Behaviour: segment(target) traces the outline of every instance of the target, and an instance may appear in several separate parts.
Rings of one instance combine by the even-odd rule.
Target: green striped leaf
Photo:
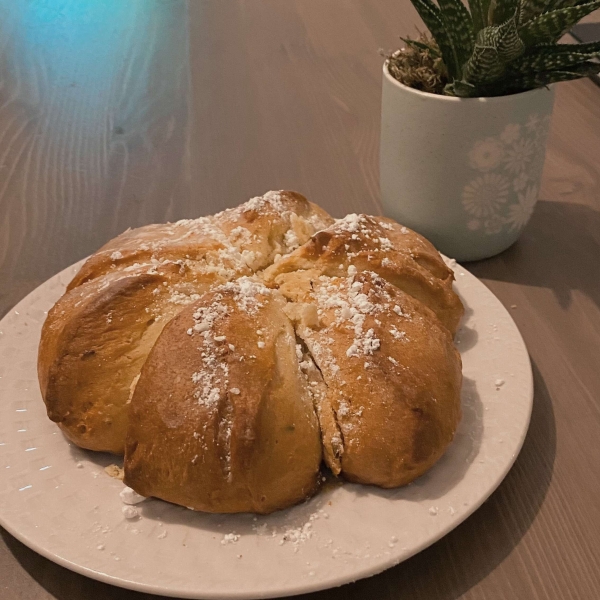
[[[457,51],[459,65],[463,65],[467,61],[471,54],[473,49],[474,43],[473,22],[470,14],[464,5],[460,0],[437,0],[445,26],[453,45]]]
[[[453,45],[448,33],[439,8],[430,0],[411,0],[414,6],[435,40],[439,48],[450,77],[453,79],[457,77],[460,71],[460,66],[456,49]]]
[[[472,56],[466,64],[462,74],[465,81],[476,84],[485,84],[499,78],[506,69],[506,64],[520,55],[524,52],[524,45],[518,35],[515,19],[515,16],[505,23],[499,26],[489,26],[479,32]]]
[[[520,0],[491,0],[489,11],[489,25],[493,24],[500,25],[516,16],[518,16]]]
[[[586,2],[590,0],[550,0],[549,5],[544,12],[549,12],[552,10],[557,10],[568,7],[586,3]]]
[[[556,52],[566,53],[571,52],[580,52],[594,54],[600,51],[600,40],[586,43],[564,44],[547,44],[539,45],[527,52],[547,51],[552,50]]]
[[[459,97],[467,98],[468,97],[474,97],[478,96],[478,88],[473,85],[463,81],[457,80],[450,84],[446,85],[444,89],[444,95],[454,96]]]
[[[548,10],[553,8],[553,6],[557,0],[520,0],[519,17],[518,21],[522,24],[540,15]]]
[[[541,47],[536,48],[529,52],[511,65],[510,70],[516,73],[522,72],[539,71],[566,70],[570,67],[581,64],[595,58],[600,58],[600,41],[586,44],[569,44]]]
[[[510,85],[507,89],[510,93],[543,87],[554,83],[576,79],[600,73],[600,63],[587,62],[565,70],[538,72],[534,72],[520,76],[511,80]]]
[[[463,73],[463,78],[466,82],[477,85],[489,82],[499,77],[504,72],[504,63],[500,58],[498,52],[499,32],[497,27],[486,27],[479,32],[472,56],[466,64]]]
[[[593,0],[583,4],[551,11],[543,14],[522,25],[519,29],[519,33],[520,37],[527,47],[533,46],[545,43],[555,42],[569,29],[583,17],[600,7],[600,0]]]
[[[468,0],[469,9],[472,17],[474,34],[477,35],[477,33],[488,25],[488,16],[490,1],[492,0]]]
[[[498,27],[498,52],[500,59],[506,63],[515,59],[523,53],[525,49],[525,46],[520,38],[517,28],[516,17],[514,16]]]
[[[542,87],[558,82],[576,79],[600,73],[600,63],[586,62],[581,64],[564,69],[551,71],[534,71],[517,75],[510,73],[505,77],[493,82],[476,86],[463,81],[456,81],[446,86],[444,90],[444,94],[461,97],[492,97],[508,95]]]
[[[464,77],[465,81],[476,85],[490,82],[499,77],[504,71],[504,65],[499,59],[498,54],[496,49],[491,47],[476,46],[471,58],[465,67],[464,72]]]

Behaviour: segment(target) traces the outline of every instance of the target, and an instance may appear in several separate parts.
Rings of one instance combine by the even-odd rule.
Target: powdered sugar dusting
[[[178,305],[187,305],[196,301],[200,299],[200,295],[196,293],[187,294],[174,290],[168,299],[170,303]]]
[[[212,407],[218,403],[222,389],[227,389],[229,370],[228,364],[217,355],[217,349],[223,342],[215,340],[214,330],[215,324],[229,314],[229,308],[222,301],[224,296],[220,293],[216,293],[210,305],[198,307],[193,314],[194,325],[186,331],[190,335],[198,335],[204,340],[200,350],[203,369],[192,374],[192,380],[197,386],[194,396],[202,406]]]
[[[238,208],[245,211],[252,210],[259,212],[263,212],[270,209],[282,213],[288,211],[289,213],[289,209],[282,200],[281,191],[269,191],[262,196],[254,197]]]
[[[241,535],[233,533],[227,533],[229,534],[225,534],[221,540],[221,544],[224,545],[233,544],[239,541]]]
[[[243,214],[250,210],[274,212],[290,226],[291,216],[296,216],[282,199],[280,192],[269,192],[263,196],[255,198],[235,208],[226,210],[213,216],[182,220],[162,226],[160,230],[161,238],[150,240],[141,233],[143,242],[136,246],[134,255],[137,261],[122,268],[123,272],[137,271],[146,267],[148,274],[156,274],[158,269],[169,265],[178,264],[182,270],[189,269],[193,271],[208,274],[215,274],[225,280],[229,280],[246,273],[266,267],[270,257],[247,247],[254,240],[251,231],[247,228],[240,225],[228,232],[228,223],[242,219]],[[174,260],[168,255],[179,248],[187,248],[187,244],[195,246],[194,253],[182,260]],[[109,256],[112,261],[120,260],[124,255],[117,249]],[[174,303],[184,304],[183,296],[175,296]],[[290,243],[294,242],[295,233],[292,231],[288,236]],[[156,236],[159,232],[151,231],[148,235]],[[153,253],[149,258],[140,253]]]
[[[242,277],[234,281],[226,283],[216,289],[221,289],[228,292],[233,292],[236,305],[244,311],[250,316],[253,316],[264,304],[261,300],[260,296],[271,296],[271,290],[258,280],[247,277]]]
[[[351,234],[349,239],[363,243],[369,242],[369,251],[376,253],[393,251],[394,247],[390,239],[382,235],[387,230],[393,230],[393,225],[380,221],[375,218],[362,214],[350,214],[342,219],[338,219],[330,229],[335,234],[343,232]],[[351,259],[357,256],[357,252],[350,251],[350,247],[346,244],[347,257]],[[369,260],[372,258],[369,254]]]
[[[263,306],[266,298],[271,295],[271,290],[258,281],[247,277],[242,277],[234,281],[225,283],[215,287],[208,303],[197,306],[192,316],[193,324],[187,331],[188,335],[201,340],[201,344],[198,348],[201,360],[201,368],[192,374],[191,378],[196,388],[193,394],[199,405],[206,407],[212,413],[219,407],[218,437],[220,446],[224,449],[222,456],[222,465],[227,481],[232,481],[233,476],[232,471],[231,446],[233,426],[233,410],[230,398],[239,396],[241,392],[239,388],[230,386],[228,356],[236,347],[227,343],[227,336],[222,333],[220,323],[231,314],[231,298],[237,308],[252,317]],[[229,396],[229,402],[220,402]]]
[[[389,331],[393,337],[397,340],[402,340],[406,341],[409,339],[404,331],[400,331],[395,327],[397,326],[392,326],[390,330]]]
[[[314,534],[314,531],[312,527],[312,523],[310,521],[305,523],[302,527],[288,529],[283,535],[279,543],[283,545],[286,543],[291,543],[295,548],[293,549],[297,550],[298,546],[303,543],[312,538]]]
[[[215,287],[208,303],[197,306],[192,316],[193,324],[187,330],[188,335],[201,340],[201,344],[198,348],[201,360],[201,367],[191,375],[195,389],[193,396],[201,406],[213,411],[220,405],[222,398],[240,396],[240,388],[231,386],[229,378],[230,372],[227,357],[236,347],[227,343],[227,336],[220,331],[219,324],[232,313],[230,302],[232,298],[237,309],[245,312],[250,316],[254,316],[259,309],[264,306],[265,299],[271,295],[271,290],[258,281],[247,277],[242,277],[234,281],[225,283]],[[223,403],[219,425],[219,436],[220,442],[225,450],[223,468],[229,482],[232,478],[231,463],[231,443],[233,424],[233,415],[230,403]]]
[[[290,252],[294,250],[300,246],[300,241],[296,233],[293,229],[289,229],[284,236],[284,242],[287,248]]]
[[[310,350],[314,357],[315,361],[321,369],[327,371],[333,378],[339,373],[340,369],[330,348],[326,345],[314,339],[310,339]],[[306,333],[310,336],[310,333]]]
[[[376,336],[373,328],[365,329],[365,322],[368,315],[374,315],[381,311],[381,307],[370,301],[368,295],[363,290],[364,284],[351,277],[345,278],[329,278],[321,276],[315,291],[319,315],[323,317],[323,312],[331,308],[335,308],[335,325],[350,328],[354,334],[354,339],[352,343],[346,350],[346,356],[355,357],[371,355],[380,348],[381,342]]]

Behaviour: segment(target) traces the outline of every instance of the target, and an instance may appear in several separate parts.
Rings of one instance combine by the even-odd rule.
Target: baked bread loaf
[[[43,329],[39,360],[40,383],[48,412],[71,440],[82,447],[125,454],[125,482],[138,492],[203,511],[267,513],[307,498],[318,488],[321,460],[335,473],[353,482],[389,487],[407,484],[432,466],[451,442],[460,418],[461,362],[452,340],[464,308],[452,288],[453,275],[429,241],[389,219],[354,214],[337,221],[294,192],[272,192],[212,217],[127,231],[90,258],[51,312]]]

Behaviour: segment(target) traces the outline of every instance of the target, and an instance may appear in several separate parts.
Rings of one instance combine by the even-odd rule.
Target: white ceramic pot
[[[463,99],[420,92],[401,84],[390,75],[385,63],[383,73],[380,178],[382,203],[386,214],[430,239],[442,253],[462,261],[477,260],[498,254],[515,242],[532,214],[539,190],[554,99],[554,89],[543,88],[504,97]]]

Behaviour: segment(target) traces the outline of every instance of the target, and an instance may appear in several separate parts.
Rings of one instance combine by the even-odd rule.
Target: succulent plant
[[[434,39],[403,40],[411,51],[425,52],[433,58],[439,57],[445,68],[446,83],[443,88],[442,94],[464,97],[498,96],[511,94],[545,86],[551,83],[584,77],[600,72],[600,64],[594,60],[600,58],[600,41],[582,44],[559,44],[558,40],[585,15],[600,7],[600,0],[468,0],[468,8],[459,0],[416,0],[411,0]]]

